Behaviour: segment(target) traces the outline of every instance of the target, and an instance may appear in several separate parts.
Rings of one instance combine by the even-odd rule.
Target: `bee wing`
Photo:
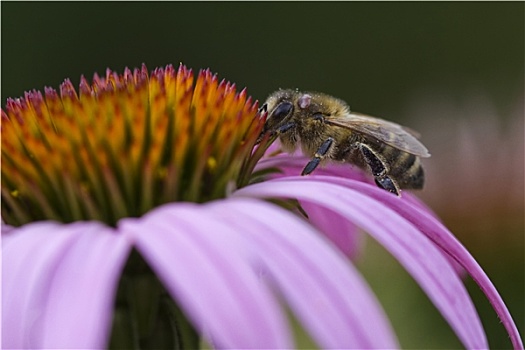
[[[346,128],[387,144],[397,149],[422,157],[429,157],[430,155],[425,146],[417,140],[417,133],[405,128],[398,124],[381,119],[358,113],[348,113],[344,115],[336,117],[325,117],[325,122],[332,125]]]

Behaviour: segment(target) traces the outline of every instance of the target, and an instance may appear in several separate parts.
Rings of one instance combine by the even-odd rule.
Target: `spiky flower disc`
[[[252,151],[263,122],[257,115],[257,104],[247,97],[244,90],[237,94],[234,84],[219,80],[209,70],[201,71],[194,85],[193,72],[182,65],[176,70],[171,66],[156,69],[149,75],[146,67],[132,71],[127,68],[122,76],[108,69],[104,78],[95,75],[91,84],[82,76],[78,95],[69,79],[60,86],[60,94],[48,87],[44,93],[33,91],[26,93],[23,99],[8,99],[6,109],[2,111],[2,218],[7,224],[20,225],[32,221],[50,219],[65,222],[94,219],[114,225],[119,218],[141,215],[159,204],[181,200],[198,202],[223,197],[229,184],[245,185],[250,174]]]

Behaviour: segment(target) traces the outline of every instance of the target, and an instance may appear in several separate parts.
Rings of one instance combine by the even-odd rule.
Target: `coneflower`
[[[295,346],[286,312],[287,308],[321,348],[396,348],[399,344],[376,297],[344,254],[353,251],[353,227],[360,227],[384,245],[416,279],[467,348],[487,348],[487,340],[474,307],[451,261],[459,263],[479,284],[500,317],[515,348],[523,348],[520,336],[499,294],[473,258],[424,205],[408,194],[398,198],[361,179],[360,173],[349,167],[328,167],[309,177],[300,177],[296,157],[264,154],[271,141],[268,137],[256,145],[264,120],[253,100],[207,71],[201,71],[194,83],[192,72],[182,65],[176,71],[171,65],[149,73],[145,67],[119,75],[108,70],[104,78],[95,75],[92,84],[82,78],[78,94],[67,79],[59,91],[30,92],[20,99],[9,99],[2,113],[2,253],[3,257],[2,302],[2,347],[11,348],[197,348],[202,338],[211,346],[221,348],[289,348]]]

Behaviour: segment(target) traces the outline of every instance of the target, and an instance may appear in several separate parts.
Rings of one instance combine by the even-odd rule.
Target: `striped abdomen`
[[[419,157],[413,154],[408,153],[382,143],[375,147],[371,145],[375,150],[379,156],[381,156],[388,167],[388,171],[387,174],[397,182],[400,188],[411,189],[422,189],[424,184],[424,171]]]

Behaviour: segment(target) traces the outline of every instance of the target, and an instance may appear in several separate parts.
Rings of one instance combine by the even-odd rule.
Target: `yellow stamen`
[[[47,87],[44,95],[36,91],[28,92],[22,99],[9,99],[2,113],[2,199],[2,217],[7,224],[18,225],[31,221],[53,218],[66,222],[89,219],[98,219],[114,225],[121,216],[139,216],[153,207],[166,202],[183,200],[200,202],[224,196],[227,183],[234,181],[245,185],[253,166],[252,149],[264,123],[257,115],[257,104],[247,97],[245,91],[237,93],[234,85],[218,79],[207,70],[200,72],[194,85],[193,72],[182,65],[176,70],[171,66],[155,69],[150,75],[145,67],[132,71],[127,68],[121,76],[109,70],[104,77],[95,75],[91,84],[82,76],[78,94],[68,79],[60,87],[60,94]]]

